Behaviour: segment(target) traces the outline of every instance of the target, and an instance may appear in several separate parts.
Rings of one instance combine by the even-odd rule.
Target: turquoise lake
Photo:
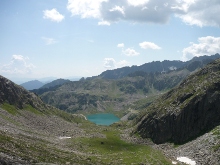
[[[119,118],[113,114],[107,113],[103,114],[96,114],[88,115],[87,118],[88,120],[98,125],[107,125],[107,126],[112,124],[120,120],[120,118]]]

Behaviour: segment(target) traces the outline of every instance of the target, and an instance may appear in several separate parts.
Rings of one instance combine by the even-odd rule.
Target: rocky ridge
[[[14,105],[18,108],[22,109],[26,105],[30,105],[34,107],[35,108],[42,109],[46,108],[46,105],[42,102],[40,98],[35,95],[35,94],[30,92],[26,90],[22,87],[5,78],[2,76],[0,76],[0,104],[6,102],[12,105]]]
[[[216,126],[220,125],[220,59],[218,59],[196,73],[191,75],[186,79],[178,86],[168,92],[162,96],[154,103],[149,106],[139,119],[140,121],[138,122],[136,131],[144,138],[150,138],[156,143],[162,143],[170,141],[178,144],[186,142],[212,129]]]
[[[132,70],[132,66],[130,72],[123,72],[124,76],[116,78],[109,79],[105,77],[100,76],[91,78],[83,79],[77,82],[68,82],[60,86],[50,88],[46,89],[42,89],[34,90],[33,92],[37,93],[45,103],[56,107],[62,110],[72,113],[93,113],[98,111],[105,112],[123,113],[127,113],[127,109],[137,107],[136,101],[143,100],[147,98],[153,98],[169,90],[177,85],[190,74],[203,67],[214,59],[220,56],[219,54],[211,56],[206,56],[194,58],[183,65],[183,62],[177,61],[173,63],[170,61],[157,62],[147,63],[145,68],[145,63],[141,68],[141,66],[134,70]],[[169,69],[168,66],[172,66],[174,63],[179,65],[183,68],[174,67]],[[117,68],[114,72],[121,76],[121,70]],[[149,70],[146,68],[152,67],[157,69],[153,70]],[[163,71],[162,66],[166,66],[166,70]],[[114,71],[108,71],[112,73]]]
[[[162,61],[155,61],[143,64],[143,65],[138,66],[124,67],[112,70],[108,70],[101,73],[98,77],[100,77],[106,79],[119,79],[127,76],[128,75],[137,71],[143,71],[148,73],[155,72],[167,72],[171,70],[174,70],[182,68],[187,68],[192,71],[199,67],[202,67],[212,61],[218,58],[220,58],[220,56],[217,52],[217,54],[210,56],[206,56],[206,55],[198,57],[194,57],[194,58],[188,61],[184,62],[175,60],[173,61],[166,60]],[[98,76],[94,76],[93,78],[94,78]]]

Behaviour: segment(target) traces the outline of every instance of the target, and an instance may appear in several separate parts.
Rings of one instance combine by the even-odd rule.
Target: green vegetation
[[[220,126],[217,127],[211,131],[212,133],[213,136],[214,134],[215,138],[218,138],[216,139],[220,140]],[[220,143],[219,143],[214,146],[213,147],[214,152],[215,152],[219,151],[220,147]]]
[[[111,127],[106,127],[106,129],[104,129],[100,132],[105,135],[103,136],[105,137],[99,137],[83,138],[73,139],[69,142],[73,147],[77,145],[81,147],[78,149],[82,152],[87,152],[89,156],[88,156],[87,160],[88,160],[92,163],[96,164],[97,162],[101,164],[128,164],[126,165],[135,164],[145,163],[147,162],[150,164],[164,164],[162,165],[170,164],[170,161],[165,158],[162,153],[153,149],[149,146],[139,145],[126,142],[120,139],[120,132],[115,129]]]
[[[212,129],[212,134],[215,135],[217,135],[220,139],[220,128],[216,127],[213,131]]]
[[[33,113],[37,115],[41,115],[44,114],[30,105],[24,105],[26,106],[22,109],[25,110],[26,110]]]
[[[13,115],[15,115],[19,112],[18,111],[14,105],[11,105],[7,103],[3,103],[1,106],[1,108],[5,110],[9,113]]]
[[[12,135],[7,131],[0,131],[0,152],[10,155],[15,155],[23,160],[27,160],[30,164],[37,163],[45,163],[68,164],[98,164],[102,165],[107,164],[113,164],[118,165],[125,164],[129,165],[131,164],[135,164],[139,165],[141,163],[168,165],[170,162],[161,152],[154,149],[147,145],[143,145],[133,144],[125,141],[120,138],[121,130],[127,128],[126,122],[118,123],[112,125],[114,126],[97,126],[94,124],[85,120],[79,115],[71,115],[61,111],[57,110],[56,115],[63,116],[61,117],[70,121],[77,123],[78,127],[84,130],[87,136],[74,137],[74,136],[70,139],[62,140],[57,144],[50,140],[46,140],[48,135],[42,134],[37,134],[34,132],[28,131],[28,129],[22,126],[22,130],[25,134],[20,133],[16,135]],[[57,141],[58,137],[50,137],[53,139]],[[34,109],[34,111],[30,113],[37,115]],[[55,109],[50,112],[54,115]]]
[[[42,140],[31,137],[27,137],[23,135],[22,134],[22,138],[13,138],[5,134],[4,132],[0,131],[0,152],[2,152],[11,155],[15,155],[20,157],[24,160],[28,160],[31,164],[34,163],[44,162],[49,163],[53,163],[55,162],[61,164],[66,164],[66,162],[75,163],[82,163],[85,161],[80,159],[76,159],[76,155],[74,153],[68,152],[65,151],[53,146],[47,141]]]
[[[220,144],[218,144],[214,146],[213,149],[215,152],[219,150],[220,148]]]

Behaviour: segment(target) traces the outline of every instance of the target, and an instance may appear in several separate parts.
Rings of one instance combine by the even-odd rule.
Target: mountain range
[[[144,64],[146,66],[153,66],[155,68],[163,63],[166,64],[167,71],[162,72],[158,70],[159,71],[154,72],[142,71],[143,66],[140,66],[139,71],[132,72],[122,78],[116,78],[112,79],[104,78],[100,76],[84,79],[74,82],[69,81],[61,86],[55,86],[51,88],[34,90],[32,92],[38,94],[45,103],[52,105],[60,109],[73,113],[78,112],[80,113],[84,111],[89,112],[99,111],[103,112],[108,111],[125,112],[128,107],[133,105],[137,101],[141,99],[149,104],[148,100],[153,100],[150,98],[154,98],[176,86],[184,79],[192,73],[201,68],[214,59],[220,57],[217,53],[216,55],[212,56],[197,57],[187,62],[174,61],[170,61],[156,62]],[[115,73],[121,73],[121,69],[117,69],[109,72]],[[175,64],[181,64],[182,68],[178,68]],[[171,70],[169,69],[171,66],[177,68]],[[104,71],[101,75],[104,75]]]
[[[220,75],[220,63],[219,54],[211,56],[196,57],[187,62],[175,61],[152,62],[139,66],[128,67],[107,71],[97,76],[73,82],[66,80],[57,80],[39,89],[35,89],[31,92],[1,76],[0,78],[0,164],[117,164],[181,164],[180,158],[191,158],[198,164],[209,164],[218,165],[220,161]],[[123,120],[108,127],[96,125],[86,120],[86,115],[93,113],[106,113],[108,112],[116,115]]]
[[[194,57],[194,58],[190,60],[185,62],[181,61],[173,61],[165,60],[161,62],[159,61],[155,61],[138,66],[125,67],[112,70],[108,70],[104,72],[103,72],[97,77],[100,77],[106,79],[115,79],[122,78],[126,76],[131,73],[138,71],[142,71],[150,73],[151,72],[166,72],[172,70],[174,70],[185,67],[185,66],[189,65],[193,66],[195,63],[193,62],[200,63],[201,66],[210,62],[215,59],[220,58],[220,56],[217,52],[217,54],[210,56],[206,56]],[[197,67],[198,63],[196,66],[193,67]],[[96,77],[95,75],[94,77]]]

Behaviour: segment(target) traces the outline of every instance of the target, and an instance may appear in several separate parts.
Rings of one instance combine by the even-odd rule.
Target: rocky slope
[[[30,105],[34,107],[35,108],[41,109],[45,108],[45,104],[43,104],[43,103],[40,98],[39,98],[34,94],[29,92],[23,88],[19,86],[7,79],[1,76],[0,77],[0,104],[6,102],[10,104],[15,106],[20,109],[24,108],[25,105]]]
[[[95,165],[113,164],[117,165],[126,164],[128,165],[133,164],[147,163],[151,164],[155,163],[168,165],[172,162],[159,151],[149,146],[139,145],[126,142],[120,139],[120,129],[116,127],[97,126],[89,122],[81,115],[69,114],[52,107],[45,104],[34,94],[27,91],[23,88],[17,85],[1,76],[0,79],[0,100],[1,98],[0,107],[0,164],[7,165],[11,164],[16,165],[24,164],[25,165],[40,164],[44,165],[48,164],[61,165],[66,164],[77,165],[81,164],[90,165],[94,164]]]
[[[33,164],[40,161],[41,162],[50,161],[42,157],[41,152],[47,153],[48,158],[50,159],[55,157],[62,153],[65,149],[54,148],[53,145],[56,145],[59,136],[67,136],[76,135],[76,136],[85,134],[82,129],[78,128],[76,122],[82,120],[81,117],[75,117],[43,103],[40,98],[26,90],[22,87],[1,76],[0,77],[0,147],[0,164]],[[50,151],[53,148],[57,152]]]
[[[140,134],[143,138],[150,138],[156,143],[162,143],[170,141],[178,144],[186,142],[212,129],[216,126],[220,125],[220,59],[218,59],[196,73],[191,75],[186,79],[178,86],[165,94],[147,108],[145,112],[141,115],[139,119],[140,121],[137,125],[136,132]]]

